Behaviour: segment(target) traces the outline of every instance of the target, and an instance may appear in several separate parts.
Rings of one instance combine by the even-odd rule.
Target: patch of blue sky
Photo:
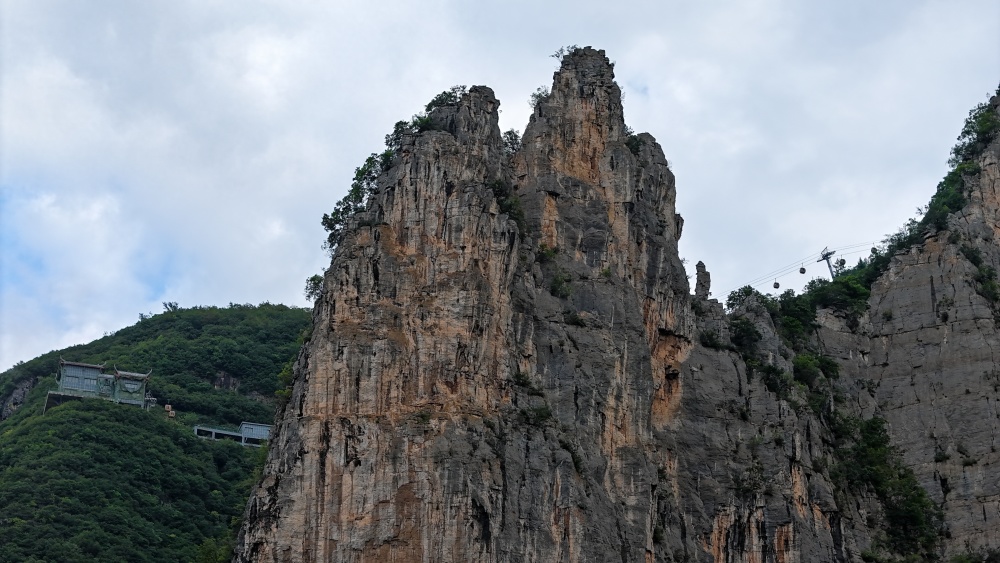
[[[45,277],[48,273],[49,269],[44,257],[33,252],[28,244],[23,240],[24,231],[11,219],[17,206],[17,200],[5,185],[0,187],[0,246],[0,287],[30,287],[34,285],[37,279]]]
[[[135,274],[143,289],[143,297],[150,301],[162,300],[167,301],[171,300],[169,295],[167,295],[171,280],[178,266],[172,253],[161,249],[148,256],[136,269]]]

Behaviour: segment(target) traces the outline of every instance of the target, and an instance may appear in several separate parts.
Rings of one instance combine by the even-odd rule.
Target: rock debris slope
[[[874,500],[839,494],[816,462],[831,455],[825,427],[807,410],[797,409],[767,390],[733,351],[701,345],[699,335],[710,330],[728,342],[729,323],[719,303],[708,299],[708,273],[700,267],[695,297],[676,249],[683,223],[675,211],[675,179],[659,145],[649,134],[633,135],[625,125],[619,88],[604,52],[585,47],[565,55],[549,95],[539,99],[516,154],[505,153],[497,123],[499,103],[488,87],[473,87],[457,103],[431,111],[431,131],[406,136],[365,211],[356,215],[336,250],[314,313],[314,331],[299,355],[291,398],[279,415],[262,481],[249,502],[235,557],[242,562],[677,561],[751,562],[856,561],[873,540],[864,520]],[[978,426],[959,413],[946,421],[922,412],[934,402],[987,394],[988,352],[974,342],[955,346],[953,353],[978,358],[967,374],[969,394],[911,383],[876,367],[895,346],[881,325],[870,337],[826,326],[823,341],[851,366],[853,380],[881,377],[880,394],[857,408],[889,408],[894,433],[929,487],[939,476],[951,485],[949,516],[973,520],[998,479],[987,465],[996,425],[994,399],[984,399]],[[935,329],[940,341],[962,329],[995,342],[992,312],[967,291],[959,294],[935,281],[939,300],[949,292],[965,328]],[[965,470],[955,459],[940,470],[927,467],[927,431],[954,450],[959,427],[974,431],[963,444],[982,464]],[[789,369],[789,355],[766,313],[750,304],[742,314],[754,320],[771,363]],[[952,253],[950,261],[912,260],[916,285],[943,268],[966,267]],[[968,527],[968,538],[995,546],[996,511],[988,520]],[[993,236],[997,224],[971,211],[965,219],[971,227]],[[896,353],[908,356],[928,339],[898,328],[913,345]],[[872,297],[902,307],[927,307],[918,299]],[[936,353],[921,368],[948,378]]]

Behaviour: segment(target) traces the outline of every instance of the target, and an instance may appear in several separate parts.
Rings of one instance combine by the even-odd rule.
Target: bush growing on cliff
[[[767,389],[776,395],[779,399],[786,400],[790,399],[794,385],[791,377],[783,370],[774,365],[766,364],[758,364],[753,371],[760,374],[761,379]],[[751,364],[748,363],[748,369]]]
[[[561,47],[553,53],[550,57],[555,58],[561,62],[564,57],[572,53],[581,47],[577,46],[579,45],[574,44]]]
[[[536,262],[543,264],[551,262],[554,260],[559,251],[558,247],[548,247],[545,243],[541,243],[535,258]]]
[[[645,143],[634,131],[634,130],[626,124],[624,132],[626,138],[625,143],[627,147],[634,156],[638,156],[642,147]]]
[[[553,418],[551,409],[547,404],[540,406],[522,409],[520,412],[521,421],[526,424],[537,428],[541,428],[545,426],[545,424]]]
[[[776,298],[772,296],[762,294],[750,286],[746,286],[730,293],[726,302],[727,308],[731,310],[741,309],[749,305],[752,300],[759,303],[770,316],[780,336],[795,350],[801,350],[805,348],[809,340],[811,333],[815,328],[816,304],[810,295],[806,293],[797,296],[793,290],[788,290]]]
[[[521,200],[515,195],[511,195],[501,200],[499,206],[501,213],[507,214],[510,219],[514,220],[519,233],[524,233],[525,229],[525,215],[521,204]]]
[[[316,274],[307,278],[304,293],[305,296],[308,301],[313,302],[322,295],[323,287],[323,276]]]
[[[814,302],[805,295],[796,295],[793,290],[786,290],[777,300],[777,307],[771,310],[771,315],[779,331],[780,336],[795,350],[802,350],[807,347],[810,337],[816,326],[816,310]]]
[[[572,326],[583,327],[587,326],[585,319],[576,311],[569,310],[564,313],[564,319],[567,324]]]
[[[467,93],[467,87],[464,85],[456,85],[436,95],[425,107],[425,112],[430,113],[434,108],[457,104],[461,99],[461,97]]]
[[[506,158],[512,158],[521,147],[521,136],[518,131],[514,129],[510,129],[502,134],[502,147],[503,153]]]
[[[796,355],[793,359],[793,375],[795,380],[800,382],[810,388],[814,386],[822,374],[818,358],[811,354],[806,353],[802,353]]]
[[[997,282],[997,272],[992,266],[980,265],[976,273],[973,278],[976,286],[977,293],[992,303],[1000,302],[1000,286]]]
[[[843,313],[846,317],[848,327],[853,330],[857,328],[860,318],[867,308],[867,301],[870,295],[870,290],[853,275],[841,275],[830,281],[823,279],[814,279],[807,284],[803,297],[813,304],[813,310],[817,307],[828,308]]]
[[[394,154],[393,149],[387,149],[381,154],[373,153],[367,158],[363,165],[357,168],[348,194],[334,205],[334,210],[330,213],[325,213],[321,220],[322,225],[328,232],[328,237],[324,244],[324,248],[331,252],[340,241],[349,220],[357,213],[364,210],[368,200],[376,191],[378,178],[391,164]]]
[[[758,342],[762,339],[762,336],[751,321],[745,317],[738,317],[730,322],[730,339],[734,347],[744,358],[748,358],[755,354]]]
[[[550,91],[547,87],[541,86],[535,92],[531,94],[529,100],[529,104],[532,108],[536,108],[539,103],[547,99],[550,95]]]
[[[940,508],[935,505],[917,481],[913,471],[904,464],[900,452],[890,442],[885,420],[877,417],[862,421],[839,417],[832,426],[838,441],[836,452],[839,462],[833,471],[833,477],[858,493],[869,489],[876,494],[884,509],[887,547],[894,553],[934,559],[942,516]]]
[[[366,208],[369,198],[377,191],[377,178],[389,169],[395,155],[401,148],[404,136],[432,130],[436,127],[429,114],[436,108],[457,104],[467,92],[466,85],[457,85],[438,94],[427,103],[424,112],[413,115],[410,121],[401,120],[396,122],[391,132],[385,136],[385,150],[381,153],[372,153],[360,167],[356,168],[355,175],[347,195],[336,203],[332,212],[324,214],[321,221],[328,234],[323,247],[331,253],[343,236],[344,230],[353,216]]]
[[[700,332],[699,337],[699,342],[705,347],[718,350],[725,350],[727,348],[720,338],[718,333],[713,330],[705,330]]]
[[[396,122],[394,126],[393,131],[385,136],[385,144],[388,150],[397,151],[401,148],[404,135],[413,134],[417,132],[417,130],[412,120],[410,121],[405,121],[401,120]]]
[[[550,293],[554,296],[563,299],[570,297],[572,293],[572,288],[570,284],[572,280],[571,276],[561,272],[557,272],[553,277],[550,286]]]
[[[513,194],[513,187],[503,180],[497,179],[490,184],[489,186],[498,204],[500,212],[505,214],[516,223],[519,233],[523,233],[525,229],[525,215],[519,198]]]
[[[987,101],[979,104],[970,111],[958,138],[958,142],[951,150],[951,156],[948,162],[950,166],[956,167],[962,163],[973,160],[983,153],[988,145],[995,139],[1000,131],[1000,118]],[[997,92],[1000,94],[1000,87]]]

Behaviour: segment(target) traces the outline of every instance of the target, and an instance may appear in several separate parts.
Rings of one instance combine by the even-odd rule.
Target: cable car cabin
[[[111,372],[106,369],[104,364],[89,364],[77,362],[70,362],[60,359],[60,366],[57,389],[48,393],[43,411],[67,401],[94,398],[122,404],[127,404],[147,409],[157,401],[151,397],[147,394],[147,385],[151,372],[145,374],[123,371],[116,368]]]

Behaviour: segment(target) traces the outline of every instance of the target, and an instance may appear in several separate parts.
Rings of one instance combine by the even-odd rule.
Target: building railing
[[[270,436],[272,426],[256,423],[242,423],[239,431],[230,430],[199,425],[194,426],[195,435],[204,439],[221,440],[229,440],[237,442],[244,446],[258,447],[264,444]]]

